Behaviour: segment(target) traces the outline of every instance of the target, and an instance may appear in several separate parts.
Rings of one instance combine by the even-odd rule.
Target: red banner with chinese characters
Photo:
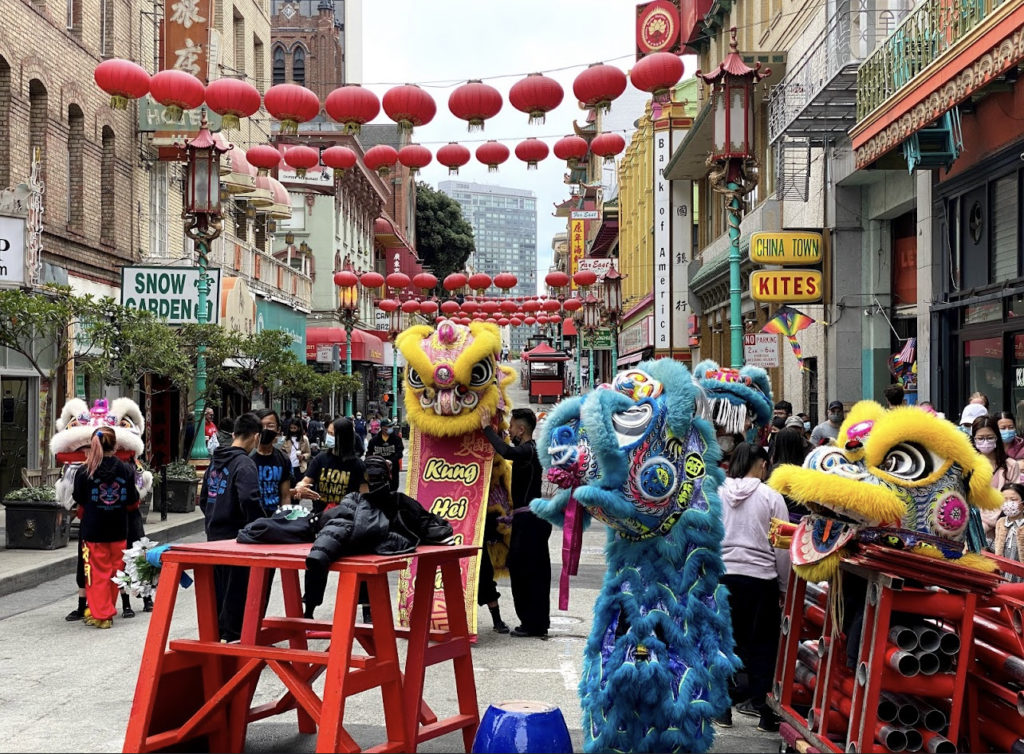
[[[208,80],[210,27],[212,19],[212,0],[165,0],[165,9],[162,33],[163,52],[161,69],[178,69],[194,75],[205,84]]]
[[[491,445],[479,430],[467,435],[447,438],[427,436],[414,429],[410,442],[409,472],[407,476],[406,492],[424,507],[450,523],[454,532],[456,544],[483,545],[484,524],[489,492],[494,452]],[[477,593],[479,570],[479,557],[475,555],[460,562],[466,604],[458,609],[466,609],[470,634],[477,634]],[[402,626],[409,626],[415,579],[415,562],[399,575],[399,620]],[[432,629],[448,630],[448,608],[438,583],[431,614]]]

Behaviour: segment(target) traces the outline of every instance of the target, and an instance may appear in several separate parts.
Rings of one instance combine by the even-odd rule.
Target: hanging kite
[[[815,323],[816,320],[794,308],[788,305],[784,305],[778,311],[775,316],[762,327],[762,332],[781,334],[787,336],[801,369],[805,369],[802,357],[802,349],[796,338],[797,333]]]

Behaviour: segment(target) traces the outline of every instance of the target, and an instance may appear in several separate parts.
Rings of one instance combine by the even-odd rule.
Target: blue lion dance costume
[[[561,489],[549,499],[534,500],[531,510],[555,524],[570,526],[580,506],[583,520],[593,516],[610,527],[606,547],[607,573],[595,607],[593,627],[585,648],[584,667],[579,689],[582,704],[585,751],[705,752],[713,742],[711,719],[729,708],[728,680],[740,664],[734,653],[727,593],[718,581],[724,570],[719,549],[723,533],[717,489],[723,479],[713,423],[702,417],[729,413],[731,425],[743,424],[749,410],[759,419],[771,415],[771,404],[756,384],[765,374],[754,369],[743,376],[705,361],[697,382],[680,362],[665,359],[643,363],[583,397],[570,398],[555,406],[538,432],[538,451],[549,482]]]

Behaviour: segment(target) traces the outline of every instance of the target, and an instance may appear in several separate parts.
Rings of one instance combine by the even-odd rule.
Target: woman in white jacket
[[[748,679],[748,699],[736,705],[738,713],[760,717],[759,730],[778,731],[778,721],[766,702],[766,695],[771,686],[780,631],[780,594],[785,591],[790,565],[788,551],[775,549],[769,544],[768,534],[771,518],[788,520],[788,511],[782,496],[764,483],[769,471],[768,455],[763,447],[742,442],[734,449],[727,479],[719,490],[725,535],[721,546],[726,572],[721,581],[728,589],[736,652],[743,662]],[[731,725],[731,710],[715,722],[723,726]]]

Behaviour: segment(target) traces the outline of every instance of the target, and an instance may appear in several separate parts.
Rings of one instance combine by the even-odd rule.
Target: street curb
[[[0,597],[24,590],[33,588],[49,581],[75,572],[77,557],[77,540],[72,540],[67,547],[68,553],[64,557],[36,566],[26,568],[9,575],[0,577]],[[205,520],[201,515],[189,520],[170,524],[161,529],[158,512],[154,511],[150,513],[158,518],[156,522],[147,524],[147,535],[162,543],[179,539],[203,532]]]

